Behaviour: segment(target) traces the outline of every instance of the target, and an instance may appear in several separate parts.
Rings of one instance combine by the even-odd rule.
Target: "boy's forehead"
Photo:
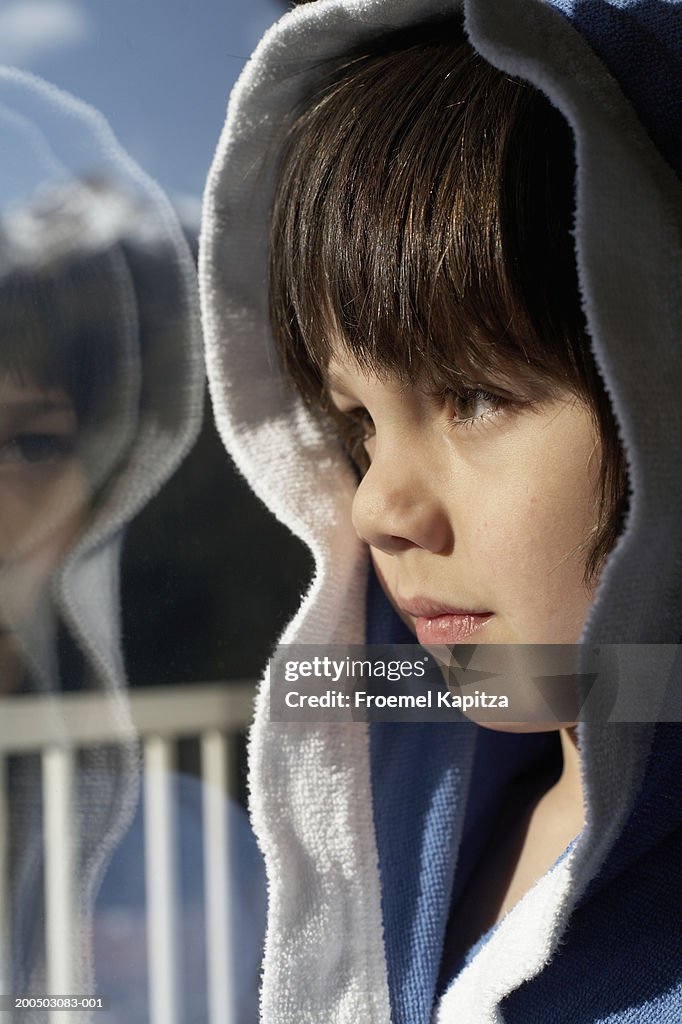
[[[384,383],[393,382],[404,385],[409,383],[395,370],[356,358],[352,352],[342,345],[332,346],[332,354],[323,373],[323,380],[327,391],[344,394],[353,381],[360,377],[365,380],[378,380]]]
[[[414,366],[409,374],[402,367],[381,362],[363,354],[356,355],[349,347],[341,344],[332,347],[332,354],[322,374],[324,387],[327,393],[352,397],[354,385],[360,381],[366,383],[378,383],[398,391],[403,391],[413,388],[427,390],[439,382],[440,375],[434,371],[430,372],[426,365]],[[453,369],[449,375],[452,383],[457,376],[457,371]]]

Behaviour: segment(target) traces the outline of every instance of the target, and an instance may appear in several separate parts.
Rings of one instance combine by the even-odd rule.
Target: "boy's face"
[[[588,409],[568,393],[532,407],[492,391],[434,395],[392,379],[369,375],[351,359],[337,352],[328,370],[331,401],[343,417],[349,439],[360,437],[371,463],[355,494],[352,519],[358,535],[368,543],[378,576],[395,608],[423,644],[486,643],[564,644],[578,641],[592,596],[583,583],[590,533],[597,521],[600,448]]]
[[[0,692],[14,689],[21,671],[19,651],[15,634],[24,627],[34,613],[52,572],[76,537],[82,524],[88,489],[82,464],[76,453],[78,426],[73,404],[63,389],[44,387],[0,376]]]

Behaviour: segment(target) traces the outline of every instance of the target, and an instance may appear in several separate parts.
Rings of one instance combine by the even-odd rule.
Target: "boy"
[[[664,257],[655,250],[667,222],[680,219],[680,184],[647,139],[629,104],[563,12],[536,3],[472,4],[466,11],[471,48],[441,5],[322,2],[292,12],[266,38],[235,92],[206,196],[202,268],[209,371],[218,424],[233,456],[259,495],[312,549],[319,572],[283,642],[352,643],[406,639],[405,625],[424,643],[477,643],[678,642],[681,580],[666,560],[679,549],[679,485],[663,493],[678,464],[674,387],[680,373],[671,306],[656,311],[680,245],[668,238]],[[576,733],[502,736],[470,724],[295,728],[268,722],[268,683],[262,689],[251,744],[252,814],[271,878],[262,1008],[265,1021],[599,1021],[672,1019],[679,999],[680,967],[657,928],[677,929],[665,908],[680,896],[671,866],[679,844],[680,807],[667,781],[680,757],[674,728],[583,723]],[[654,950],[655,976],[629,969],[644,934]],[[571,133],[559,114],[523,81],[539,86],[570,121],[576,141],[575,206]],[[679,153],[658,117],[653,134],[669,162]],[[613,27],[605,4],[585,34]],[[632,899],[657,911],[632,927]],[[303,402],[275,370],[275,346]],[[270,308],[263,296],[269,220]],[[329,420],[355,461],[358,476],[345,462]],[[367,552],[396,618],[368,572]],[[632,99],[641,113],[652,107],[635,87]],[[659,524],[661,551],[643,544]],[[665,37],[681,42],[679,21]]]

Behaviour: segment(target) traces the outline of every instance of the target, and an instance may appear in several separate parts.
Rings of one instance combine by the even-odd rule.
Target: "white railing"
[[[171,776],[176,764],[177,740],[196,737],[200,741],[203,803],[208,1015],[210,1024],[232,1024],[235,1020],[234,986],[228,967],[233,963],[228,891],[229,827],[225,794],[237,795],[235,743],[239,733],[251,722],[254,692],[253,682],[216,683],[128,690],[127,703],[135,734],[142,740],[145,808],[145,866],[150,1006],[150,1024],[180,1024],[174,983],[177,973],[175,942],[175,875]],[[73,974],[74,954],[68,939],[77,933],[73,925],[76,861],[71,829],[75,752],[81,748],[116,743],[132,736],[120,714],[112,714],[112,699],[108,695],[88,693],[53,696],[28,695],[0,700],[0,949],[6,949],[9,898],[7,872],[7,757],[39,752],[42,762],[47,992],[62,995],[76,991]],[[63,1024],[69,1015],[60,1010],[45,1019]]]

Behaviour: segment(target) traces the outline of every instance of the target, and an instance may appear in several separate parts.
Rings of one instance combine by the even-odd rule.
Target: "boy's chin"
[[[453,646],[428,647],[437,662],[451,696],[451,706],[457,707],[468,719],[486,728],[509,733],[545,732],[575,727],[585,700],[585,677],[576,671],[579,646],[563,644],[458,644]]]
[[[480,720],[467,712],[463,712],[468,719],[483,728],[502,733],[513,734],[527,734],[559,731],[563,729],[571,729],[577,726],[577,721],[560,723],[553,722],[549,723],[531,722],[496,722],[488,720]]]

